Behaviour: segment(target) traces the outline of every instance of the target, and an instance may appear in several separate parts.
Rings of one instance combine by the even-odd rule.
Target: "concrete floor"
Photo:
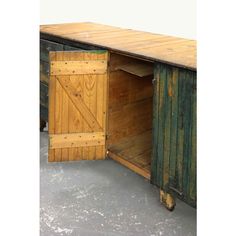
[[[57,163],[47,163],[47,147],[48,137],[47,132],[42,132],[40,136],[41,145],[40,152],[41,161],[40,180],[41,191],[40,198],[41,203],[40,212],[41,236],[61,235],[82,236],[116,236],[120,235],[135,236],[155,236],[153,235],[171,236],[175,235],[184,236],[196,235],[196,210],[182,202],[177,200],[176,209],[172,212],[167,211],[159,202],[159,198],[158,189],[142,177],[133,172],[112,160],[96,161],[88,161]]]

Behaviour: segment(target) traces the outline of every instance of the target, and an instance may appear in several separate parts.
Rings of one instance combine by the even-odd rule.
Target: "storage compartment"
[[[107,133],[108,137],[107,142],[108,156],[117,161],[141,175],[147,178],[150,178],[150,174],[152,142],[152,106],[153,90],[152,86],[153,72],[153,64],[148,62],[142,61],[125,56],[113,53],[110,54],[109,73],[109,88],[108,111],[108,128]]]

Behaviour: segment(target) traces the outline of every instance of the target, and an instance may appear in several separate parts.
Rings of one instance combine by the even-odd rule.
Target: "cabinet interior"
[[[152,147],[152,108],[153,88],[152,84],[153,74],[153,65],[152,63],[113,53],[110,54],[109,64],[108,117],[107,136],[108,134],[107,145],[108,153],[109,157],[117,161],[141,175],[147,178],[150,178],[151,157]]]

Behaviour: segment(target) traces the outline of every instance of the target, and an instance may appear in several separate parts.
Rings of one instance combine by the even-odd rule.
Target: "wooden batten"
[[[50,149],[63,148],[81,147],[92,146],[97,146],[104,145],[105,143],[105,133],[103,132],[95,132],[91,133],[75,133],[59,134],[49,135],[49,145]]]
[[[50,65],[50,74],[53,75],[69,75],[78,74],[76,75],[83,74],[102,74],[106,73],[107,69],[107,64],[105,60],[93,60],[87,61],[89,60],[85,60],[83,61],[52,61]]]

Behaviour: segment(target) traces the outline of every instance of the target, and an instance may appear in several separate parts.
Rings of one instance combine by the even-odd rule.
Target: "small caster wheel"
[[[40,119],[40,132],[43,132],[45,127],[46,127],[46,122],[44,120]]]
[[[164,191],[165,190],[160,190],[160,201],[169,211],[173,211],[175,207],[176,204],[175,201],[174,197],[170,194]]]

